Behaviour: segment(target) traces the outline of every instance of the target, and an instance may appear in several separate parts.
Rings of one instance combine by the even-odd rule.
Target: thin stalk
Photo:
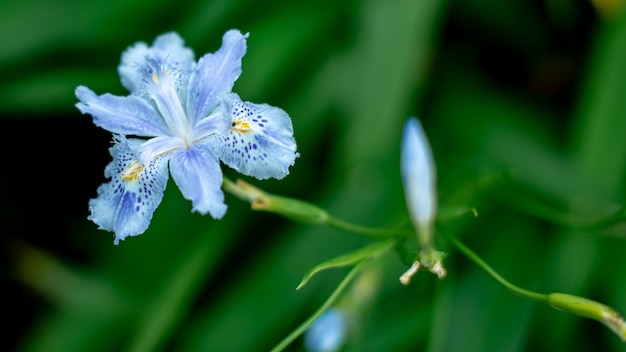
[[[501,276],[474,252],[456,238],[455,237],[446,235],[447,239],[461,252],[469,259],[480,267],[497,282],[515,294],[528,299],[543,303],[548,303],[548,295],[527,290],[519,287],[509,282]]]

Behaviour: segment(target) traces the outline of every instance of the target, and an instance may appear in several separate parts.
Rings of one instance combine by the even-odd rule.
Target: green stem
[[[242,188],[225,176],[224,175],[222,188],[228,192],[243,200],[251,202],[255,200],[254,194],[251,194],[249,191]]]
[[[286,347],[307,330],[315,321],[318,318],[338,299],[340,295],[360,270],[367,261],[368,260],[363,260],[354,266],[350,272],[349,272],[335,289],[326,301],[320,306],[318,310],[297,328],[293,331],[271,350],[273,352],[283,351]]]
[[[518,295],[528,299],[546,304],[556,309],[583,317],[596,320],[606,325],[626,343],[626,323],[622,317],[614,310],[610,307],[598,302],[581,297],[568,294],[558,293],[542,294],[527,290],[521,288],[512,284],[503,278],[477,255],[461,242],[452,236],[444,234],[452,244],[472,261],[484,270],[495,280],[509,290]]]
[[[475,253],[465,245],[453,236],[446,235],[447,239],[460,251],[467,257],[481,268],[496,281],[503,286],[515,294],[528,299],[543,303],[548,303],[548,295],[534,292],[519,287],[509,282],[501,276]]]
[[[279,196],[265,192],[255,187],[240,180],[234,182],[224,176],[223,185],[223,189],[243,200],[251,203],[252,209],[257,210],[272,212],[296,221],[331,226],[337,229],[357,234],[375,237],[409,237],[415,234],[411,231],[394,229],[387,229],[373,228],[357,225],[332,217],[324,210],[310,203],[297,199]]]

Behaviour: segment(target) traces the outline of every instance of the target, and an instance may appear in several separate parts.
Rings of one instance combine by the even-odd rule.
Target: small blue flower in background
[[[339,351],[345,342],[347,337],[347,320],[343,311],[337,308],[333,308],[326,311],[309,327],[304,336],[304,343],[307,350],[313,352],[328,352]]]
[[[241,62],[246,50],[246,37],[236,30],[230,30],[224,34],[221,48],[217,52],[204,55],[196,63],[192,49],[186,48],[177,33],[166,33],[156,38],[152,46],[139,41],[124,52],[118,69],[122,83],[132,94],[122,97],[109,94],[97,95],[87,87],[79,86],[75,92],[80,102],[75,104],[82,113],[93,115],[94,124],[114,133],[114,144],[110,149],[113,160],[105,169],[105,176],[112,179],[98,188],[98,197],[90,201],[90,219],[101,228],[115,233],[115,244],[129,236],[136,236],[146,231],[156,208],[161,201],[168,179],[168,166],[174,181],[186,199],[191,200],[194,211],[217,218],[223,217],[227,209],[221,187],[223,180],[220,161],[243,174],[261,179],[285,177],[298,156],[290,117],[281,109],[264,104],[260,105],[242,101],[231,89],[242,71]]]

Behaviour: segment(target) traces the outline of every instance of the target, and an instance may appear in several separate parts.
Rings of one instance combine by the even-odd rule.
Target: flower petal
[[[170,170],[173,178],[185,198],[192,201],[193,210],[205,215],[208,213],[214,218],[219,219],[225,214],[227,208],[224,202],[224,195],[221,187],[223,180],[223,176],[220,167],[219,161],[213,154],[208,145],[200,144],[195,144],[191,145],[191,149],[180,149],[173,154],[170,163]]]
[[[181,91],[187,81],[187,72],[174,70],[164,65],[160,65],[155,59],[148,58],[144,67],[145,83],[141,89],[141,95],[153,101],[172,134],[178,136],[184,136],[191,128],[185,112],[181,102],[181,94],[187,94]]]
[[[235,82],[241,73],[241,61],[246,51],[246,39],[249,34],[243,35],[237,30],[230,30],[224,34],[221,48],[213,54],[207,54],[200,58],[198,64],[197,69],[192,73],[189,83],[187,106],[187,110],[190,121],[192,125],[202,118],[208,115],[215,107],[218,103],[218,97],[225,93],[230,93]]]
[[[184,41],[176,32],[169,32],[161,35],[156,38],[151,49],[152,51],[150,55],[154,57],[158,61],[163,64],[167,63],[169,67],[179,70],[189,70],[194,66],[195,56],[192,50],[184,46]]]
[[[138,42],[128,48],[122,53],[121,62],[117,69],[123,86],[131,92],[135,92],[142,84],[143,76],[138,69],[140,64],[144,61],[146,56],[150,50],[148,46],[145,42]]]
[[[255,104],[244,102],[235,94],[231,94],[227,103],[231,112],[233,127],[225,134],[216,136],[210,139],[212,145],[218,156],[225,164],[246,175],[253,176],[259,179],[274,178],[281,179],[289,173],[289,167],[293,165],[299,155],[296,151],[296,144],[293,134],[292,122],[287,113],[280,109],[266,104]]]
[[[151,160],[170,153],[176,150],[187,147],[184,139],[179,137],[161,136],[152,138],[142,143],[136,150],[137,159],[143,163],[147,163]]]
[[[128,84],[133,95],[141,97],[156,104],[158,112],[162,117],[173,135],[182,136],[191,129],[190,128],[182,102],[187,100],[187,88],[190,75],[195,65],[193,52],[183,46],[183,40],[175,33],[168,33],[156,38],[153,46],[147,49],[140,45],[136,50],[133,46],[123,56],[119,70],[124,80],[133,80]]]
[[[144,136],[153,136],[168,135],[169,131],[167,126],[164,121],[151,105],[139,98],[134,96],[120,97],[109,94],[105,94],[98,96],[88,88],[83,86],[76,87],[75,93],[80,102],[75,105],[83,114],[91,114],[96,125],[117,134]]]
[[[189,133],[188,139],[194,143],[202,140],[208,136],[215,134],[224,134],[228,132],[231,126],[231,120],[230,111],[227,111],[225,104],[220,104],[209,115],[198,122]]]
[[[98,225],[102,229],[115,232],[115,244],[129,236],[135,236],[143,233],[149,226],[153,213],[161,201],[168,180],[167,163],[167,158],[158,157],[146,165],[139,163],[131,148],[139,144],[140,140],[128,140],[122,138],[109,150],[114,159],[105,169],[105,176],[112,179],[98,188],[98,197],[90,200],[89,205],[91,214],[88,218]]]
[[[401,159],[401,171],[407,205],[411,218],[416,228],[420,228],[431,225],[435,218],[435,214],[437,205],[436,188],[436,172],[431,149],[427,138],[417,118],[411,118],[406,122],[403,135]]]
[[[152,58],[160,64],[179,71],[190,71],[195,64],[195,55],[191,49],[184,47],[184,41],[177,33],[171,32],[158,36],[155,40],[151,48],[145,42],[138,42],[126,50],[122,55],[121,62],[118,68],[122,83],[131,92],[136,93],[143,87],[145,79],[145,75],[142,68],[146,66],[146,58]]]

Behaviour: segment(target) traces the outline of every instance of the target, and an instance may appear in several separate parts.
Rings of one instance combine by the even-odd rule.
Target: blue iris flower
[[[97,95],[87,87],[78,86],[75,93],[79,101],[76,106],[82,113],[92,115],[95,124],[115,134],[110,150],[113,160],[105,169],[105,177],[112,179],[98,188],[96,198],[89,201],[90,219],[102,229],[115,232],[115,244],[129,236],[141,235],[148,228],[153,214],[162,199],[169,173],[185,198],[192,202],[193,211],[218,219],[224,216],[227,208],[221,187],[223,180],[220,161],[243,174],[261,179],[285,177],[298,156],[291,120],[287,113],[276,107],[242,101],[238,95],[232,92],[233,85],[241,73],[241,62],[246,50],[246,37],[236,30],[230,30],[224,34],[221,48],[217,52],[204,55],[196,63],[193,51],[185,46],[180,36],[172,32],[157,37],[151,47],[140,41],[123,52],[118,69],[122,83],[130,92],[129,96]]]

